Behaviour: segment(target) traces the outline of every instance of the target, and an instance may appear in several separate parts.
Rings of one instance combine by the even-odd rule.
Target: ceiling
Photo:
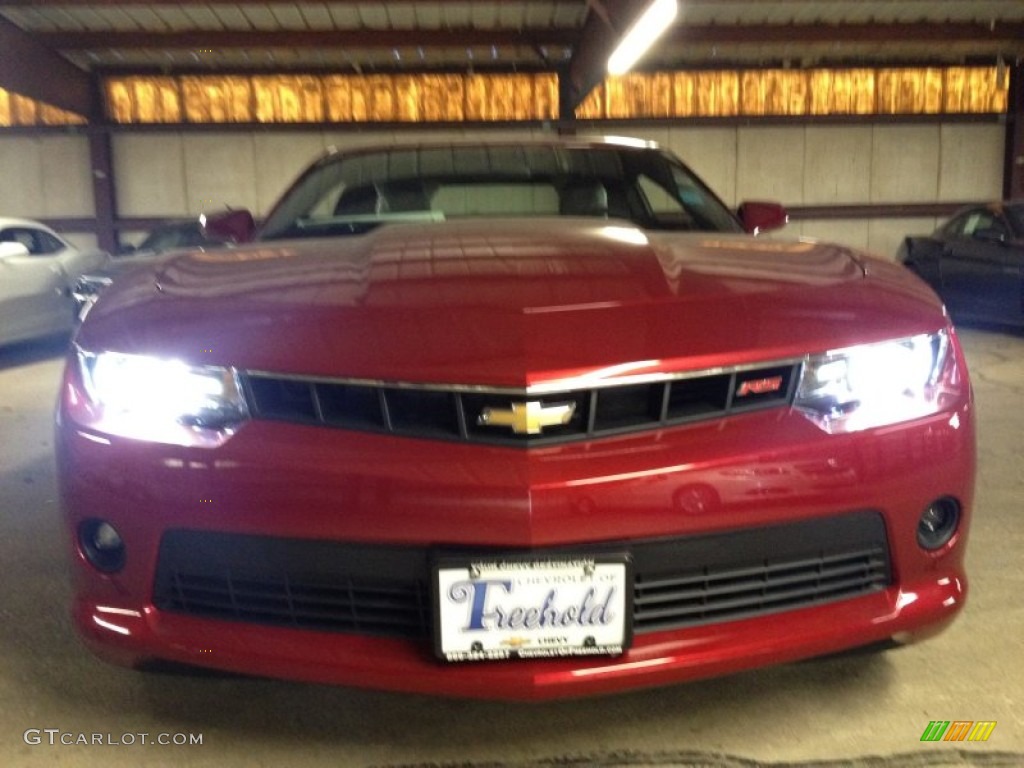
[[[604,63],[616,39],[648,3],[642,0],[337,0],[273,2],[248,0],[194,2],[190,0],[0,0],[0,86],[80,113],[96,76],[106,73],[268,71],[403,72],[443,71],[559,71],[567,74],[568,96],[579,101],[604,75]],[[682,0],[675,25],[640,64],[649,70],[706,67],[934,63],[1013,63],[1024,58],[1024,0]]]

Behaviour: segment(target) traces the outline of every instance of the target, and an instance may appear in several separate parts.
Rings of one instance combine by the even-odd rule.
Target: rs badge
[[[742,382],[736,393],[736,397],[741,397],[779,392],[783,384],[783,376],[773,376],[764,378],[747,380]]]

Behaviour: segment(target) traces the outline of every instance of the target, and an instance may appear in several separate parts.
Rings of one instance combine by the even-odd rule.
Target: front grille
[[[153,602],[161,610],[211,618],[299,628],[428,639],[433,638],[431,584],[432,565],[438,558],[491,559],[498,555],[552,557],[571,554],[595,555],[626,552],[632,557],[634,576],[634,631],[638,633],[746,618],[832,602],[880,591],[891,582],[885,526],[878,513],[864,512],[765,528],[683,538],[661,539],[526,551],[401,547],[285,539],[179,530],[166,533],[161,542]]]
[[[800,363],[788,362],[769,365],[661,376],[656,380],[553,392],[462,386],[424,386],[284,376],[252,371],[241,375],[250,411],[254,418],[392,434],[402,436],[521,446],[536,446],[662,427],[790,404],[799,375]],[[539,434],[517,433],[512,427],[483,424],[480,418],[486,408],[508,411],[513,403],[538,402],[544,407],[572,405],[572,415],[569,423],[547,426]]]

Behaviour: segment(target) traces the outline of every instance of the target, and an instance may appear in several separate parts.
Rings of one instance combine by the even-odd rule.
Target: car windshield
[[[137,251],[154,251],[158,252],[175,248],[193,247],[205,245],[208,241],[201,230],[198,222],[190,222],[185,224],[170,225],[153,230],[138,246]]]
[[[552,145],[509,145],[396,148],[331,156],[316,164],[293,186],[269,216],[261,233],[261,239],[331,236],[362,233],[389,221],[438,221],[471,217],[580,216],[623,219],[647,229],[734,232],[743,230],[731,212],[691,171],[660,149],[609,145],[574,146]]]

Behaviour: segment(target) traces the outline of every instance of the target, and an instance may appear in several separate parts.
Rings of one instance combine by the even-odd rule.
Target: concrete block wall
[[[1006,128],[999,124],[931,123],[902,125],[882,124],[707,127],[662,125],[617,127],[602,132],[655,140],[676,152],[731,206],[745,199],[774,199],[790,206],[948,202],[1000,198]],[[261,216],[308,162],[332,145],[343,148],[385,141],[471,136],[476,130],[339,132],[328,129],[292,132],[242,132],[124,131],[113,134],[112,149],[119,216],[190,216],[228,206],[249,208]],[[93,210],[88,144],[83,136],[0,136],[0,215],[21,215],[34,218],[92,216]],[[783,234],[834,240],[892,258],[904,234],[931,232],[938,222],[928,217],[907,219],[804,220],[791,223]],[[496,134],[513,138],[540,132],[526,129]],[[87,235],[70,238],[83,244],[95,242]]]

